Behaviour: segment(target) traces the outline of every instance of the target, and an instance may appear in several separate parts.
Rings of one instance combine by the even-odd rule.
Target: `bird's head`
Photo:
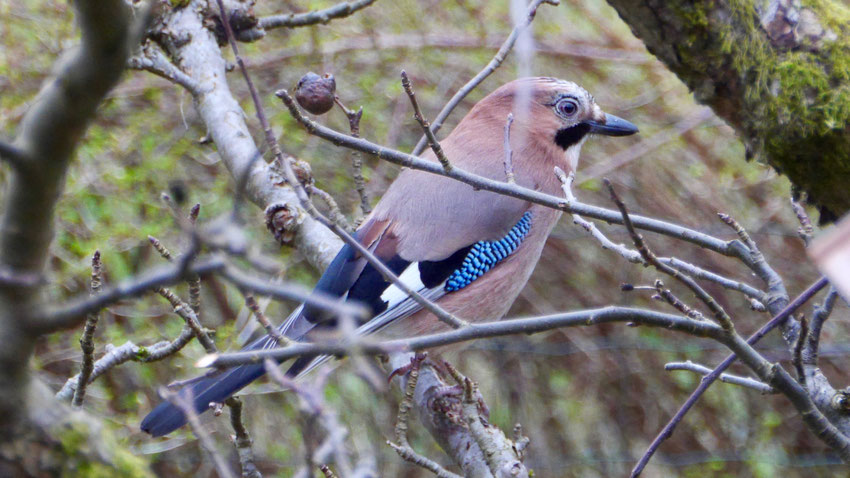
[[[554,78],[535,77],[518,79],[502,86],[477,104],[469,116],[488,116],[491,121],[503,124],[508,113],[512,113],[515,118],[511,131],[511,144],[521,147],[523,141],[530,147],[539,148],[543,147],[553,151],[562,151],[574,171],[582,143],[592,134],[611,136],[625,136],[637,133],[639,128],[628,121],[602,111],[591,94],[575,83]]]

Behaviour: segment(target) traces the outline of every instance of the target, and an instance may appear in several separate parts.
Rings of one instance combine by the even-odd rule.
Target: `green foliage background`
[[[761,164],[748,163],[733,131],[696,104],[684,86],[648,53],[604,1],[583,0],[542,7],[533,27],[538,53],[531,59],[531,74],[571,79],[588,88],[604,109],[640,125],[641,135],[621,140],[595,139],[585,145],[576,193],[585,202],[611,207],[600,187],[602,175],[609,177],[635,212],[681,223],[727,239],[735,235],[715,218],[718,211],[728,212],[748,228],[793,295],[818,275],[805,256],[788,202],[790,185]],[[445,356],[480,384],[494,423],[508,430],[518,421],[532,440],[528,462],[538,476],[623,476],[699,380],[687,372],[664,373],[663,363],[689,359],[713,366],[727,354],[713,343],[659,330],[611,325],[477,342]],[[432,118],[450,96],[488,62],[511,28],[508,2],[476,0],[382,0],[366,10],[327,25],[270,32],[263,41],[241,46],[284,149],[311,163],[318,186],[333,194],[351,220],[359,216],[348,152],[303,133],[272,95],[274,89],[293,86],[305,71],[334,73],[341,98],[351,107],[363,105],[362,136],[409,152],[420,135],[398,77],[402,68],[410,75],[425,114]],[[198,143],[205,133],[187,92],[145,72],[130,71],[106,102],[79,151],[57,212],[58,227],[49,270],[55,300],[87,293],[90,255],[98,248],[103,254],[108,282],[116,282],[162,261],[145,239],[153,234],[176,251],[183,241],[161,194],[180,186],[188,193],[187,205],[202,204],[201,222],[232,209],[233,182],[212,145]],[[720,384],[711,389],[648,468],[648,476],[815,476],[837,473],[836,461],[802,423],[784,399]],[[604,250],[565,217],[552,235],[534,276],[509,315],[522,316],[618,303],[666,308],[643,292],[621,293],[619,283],[651,284],[657,275]],[[176,358],[152,365],[127,364],[103,377],[90,389],[85,408],[111,422],[134,452],[152,458],[156,472],[164,476],[211,476],[215,472],[190,432],[181,431],[164,440],[152,440],[138,431],[138,421],[157,401],[156,386],[195,374],[192,364],[204,351],[194,341]],[[0,3],[0,134],[11,136],[58,55],[77,41],[69,4],[52,0]],[[349,428],[351,450],[375,456],[383,476],[428,476],[424,471],[403,463],[384,443],[391,433],[399,393],[393,388],[374,389],[345,361],[332,372],[324,398]],[[296,397],[260,383],[243,394],[260,467],[269,476],[289,476],[301,462],[303,453]],[[109,344],[149,344],[178,335],[183,322],[154,294],[109,308],[97,330],[98,355]],[[239,293],[211,279],[204,285],[203,322],[216,329],[219,348],[238,348],[246,314]],[[79,329],[44,338],[33,364],[56,389],[79,369]],[[312,286],[317,276],[293,250],[279,248],[263,228],[261,211],[249,204],[243,208],[248,235],[285,265],[284,278]],[[758,281],[734,261],[648,234],[652,248],[759,286]],[[841,304],[824,332],[823,368],[840,385],[839,368],[846,356],[847,309]],[[443,130],[449,130],[478,99],[519,73],[515,53],[503,66],[464,102]],[[750,310],[745,298],[708,286],[733,313],[740,331],[751,332],[768,317]],[[375,202],[397,172],[397,167],[367,157],[368,192]],[[276,1],[257,5],[263,13],[303,11],[330,6],[334,1]],[[261,135],[241,76],[231,72],[229,80],[260,140]],[[206,417],[221,450],[232,455],[227,419]],[[420,452],[446,462],[427,434],[417,430],[411,440]],[[788,360],[782,342],[775,336],[762,345],[772,360]],[[336,110],[319,120],[343,131],[348,127],[344,115]],[[268,315],[280,321],[295,304],[269,304]],[[616,242],[629,242],[620,227],[603,227]]]

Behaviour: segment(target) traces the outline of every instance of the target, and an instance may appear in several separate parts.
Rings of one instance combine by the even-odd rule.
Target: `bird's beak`
[[[590,127],[590,133],[611,136],[626,136],[634,134],[639,131],[635,125],[628,121],[613,115],[605,113],[605,123],[590,120],[583,122]]]

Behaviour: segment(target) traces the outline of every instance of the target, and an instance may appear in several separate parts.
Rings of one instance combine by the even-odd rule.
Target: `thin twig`
[[[343,2],[323,10],[319,10],[298,14],[284,14],[267,16],[259,19],[259,26],[264,29],[270,29],[286,27],[290,28],[314,25],[319,24],[326,24],[333,19],[344,18],[374,3],[377,0],[357,0],[355,1]]]
[[[187,325],[193,332],[208,354],[217,353],[217,348],[214,342],[209,335],[207,330],[204,329],[200,323],[197,316],[189,305],[182,300],[169,290],[163,287],[159,287],[153,290],[171,303],[174,313],[183,318]]]
[[[235,478],[226,461],[216,448],[214,442],[208,432],[201,423],[193,403],[193,399],[190,388],[188,393],[176,393],[162,386],[160,391],[162,396],[181,410],[187,418],[188,423],[204,449],[210,455],[221,478]]]
[[[59,308],[44,309],[35,311],[26,323],[30,330],[44,333],[75,326],[81,322],[85,315],[122,300],[142,295],[153,289],[174,284],[182,280],[189,274],[204,275],[220,271],[223,278],[242,289],[250,291],[258,295],[269,296],[278,300],[293,301],[315,306],[339,315],[346,315],[361,319],[366,317],[368,313],[365,308],[356,304],[341,302],[337,298],[314,292],[298,284],[277,284],[247,274],[232,266],[221,256],[213,256],[194,260],[187,270],[183,270],[182,264],[171,264],[160,266],[113,286],[104,288],[98,296],[73,299],[64,304]]]
[[[804,346],[808,341],[809,327],[808,322],[802,314],[799,320],[800,324],[800,329],[792,351],[792,363],[797,373],[797,379],[800,384],[805,387],[806,385],[806,375],[802,358]]]
[[[430,125],[422,113],[419,106],[410,82],[406,72],[402,69],[401,76],[402,86],[410,101],[414,110],[414,117],[421,127],[427,140],[429,146],[445,170],[450,171],[452,166],[435,135],[435,133],[430,129]]]
[[[202,286],[200,277],[196,274],[187,280],[189,295],[189,304],[192,309],[199,318],[201,317],[201,288]],[[197,221],[200,211],[200,204],[196,203],[190,210],[188,217],[190,226],[197,227]],[[195,231],[193,228],[193,234]]]
[[[771,386],[753,378],[745,377],[724,373],[718,377],[721,382],[737,385],[756,390],[763,394],[774,394],[778,392]],[[690,361],[684,362],[672,362],[665,365],[665,370],[672,371],[680,370],[689,371],[705,376],[709,375],[713,370],[700,364],[694,363]]]
[[[823,325],[830,316],[836,304],[839,294],[836,288],[831,285],[825,297],[822,305],[815,307],[810,325],[807,343],[802,352],[802,363],[807,366],[817,366],[819,349],[820,338]]]
[[[778,313],[787,303],[788,295],[781,277],[767,262],[756,244],[743,227],[733,218],[726,214],[718,213],[719,218],[726,224],[734,230],[746,247],[747,251],[745,255],[738,256],[767,286],[768,290],[764,302],[770,312],[774,314]]]
[[[675,296],[670,289],[665,289],[662,281],[656,278],[654,285],[658,298],[663,300],[688,317],[697,320],[706,320],[704,316],[698,311],[690,307]]]
[[[94,365],[94,347],[93,338],[100,316],[98,311],[93,313],[88,314],[83,334],[80,340],[81,348],[83,352],[81,370],[78,377],[76,389],[73,397],[72,404],[75,408],[82,406],[87,386],[90,380]],[[96,250],[92,258],[91,265],[91,296],[97,295],[100,291],[103,283],[101,256],[99,250]]]
[[[540,5],[546,3],[555,6],[559,5],[559,0],[533,0],[529,5],[524,19],[516,25],[490,62],[477,74],[462,87],[446,104],[434,120],[430,128],[431,133],[436,134],[446,119],[465,97],[501,65],[519,37],[520,33],[528,27],[533,20]],[[412,152],[413,157],[421,154],[427,144],[427,137],[423,135]]]
[[[329,213],[329,219],[339,226],[341,228],[350,233],[353,229],[346,219],[332,195],[314,185],[310,185],[310,192],[319,197],[325,202],[328,207]]]
[[[814,232],[814,227],[805,209],[805,203],[803,200],[797,201],[792,197],[790,201],[793,210],[801,226],[797,231],[799,236],[806,247],[808,247],[812,239]]]
[[[706,305],[723,328],[730,336],[736,334],[732,320],[723,308],[718,304],[714,298],[703,289],[689,276],[659,261],[657,257],[648,247],[641,236],[635,229],[625,205],[617,194],[609,180],[606,178],[602,180],[608,189],[612,199],[615,203],[623,216],[623,222],[643,259],[661,272],[677,279],[692,291],[700,301]]]
[[[299,343],[286,347],[260,351],[235,352],[210,355],[198,361],[197,366],[223,368],[238,365],[258,363],[269,357],[279,362],[301,356],[337,355],[342,356],[355,352],[367,355],[377,355],[395,352],[409,352],[485,338],[516,334],[531,334],[566,327],[588,326],[617,322],[630,322],[682,332],[693,336],[719,339],[725,336],[721,327],[711,322],[694,320],[683,316],[636,308],[608,306],[603,308],[583,310],[529,318],[509,319],[474,324],[476,325],[428,335],[382,341],[361,337],[349,339],[345,342],[311,343]]]
[[[151,244],[154,248],[160,255],[160,256],[169,261],[173,260],[173,256],[169,250],[154,236],[148,235],[148,239]]]
[[[361,152],[352,150],[351,155],[353,174],[356,190],[360,199],[360,206],[363,216],[368,215],[372,210],[371,205],[366,192],[366,183],[363,174],[363,157]],[[356,112],[347,108],[340,99],[338,95],[334,95],[334,99],[336,104],[341,108],[348,118],[351,136],[356,138],[360,138],[360,121],[362,117],[363,110],[362,105]]]
[[[150,42],[147,42],[142,50],[141,56],[137,56],[131,57],[128,61],[128,69],[144,70],[166,79],[183,87],[192,95],[196,95],[200,93],[200,87],[194,79],[182,71],[168,59],[164,53]]]
[[[504,129],[504,165],[506,177],[506,181],[509,183],[515,183],[515,179],[512,162],[513,153],[510,140],[510,132],[514,117],[512,113],[509,113],[507,117]],[[563,171],[560,172],[563,176]],[[559,167],[557,171],[560,171]]]
[[[242,478],[263,478],[256,466],[254,456],[252,449],[252,440],[243,422],[242,414],[243,406],[242,401],[237,397],[230,397],[224,402],[230,408],[230,422],[235,434],[233,438],[241,468],[241,474]]]
[[[195,337],[188,325],[174,341],[163,341],[150,346],[139,346],[129,341],[118,347],[108,344],[105,349],[106,353],[94,363],[92,373],[86,382],[90,384],[100,376],[111,369],[129,361],[147,363],[161,360],[179,351]],[[55,397],[61,401],[71,399],[78,385],[80,379],[79,374],[67,380]]]
[[[263,312],[254,297],[249,292],[244,294],[246,307],[251,311],[257,320],[265,330],[268,335],[274,339],[277,345],[282,346],[290,345],[294,342],[283,335],[272,325],[270,321]]]
[[[704,376],[699,385],[675,414],[662,429],[641,457],[633,469],[630,476],[634,478],[640,475],[646,465],[663,442],[672,435],[673,431],[691,408],[695,405],[697,401],[708,388],[737,358],[737,354],[733,354],[728,357],[709,374]],[[749,337],[746,343],[752,345],[758,342],[762,337],[782,323],[801,306],[809,300],[821,289],[827,285],[828,281],[825,277],[821,277],[756,332]]]

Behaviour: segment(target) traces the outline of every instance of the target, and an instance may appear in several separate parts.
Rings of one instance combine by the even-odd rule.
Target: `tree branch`
[[[839,93],[848,83],[837,65],[843,62],[850,47],[849,24],[841,2],[829,1],[810,3],[779,1],[706,2],[696,5],[688,1],[655,2],[626,0],[608,0],[653,55],[666,64],[693,92],[697,101],[708,105],[737,131],[747,147],[747,156],[765,160],[808,194],[812,204],[819,206],[822,220],[836,219],[850,208],[850,167],[845,160],[850,144],[850,131],[836,126],[850,123],[850,99]]]
[[[524,318],[478,323],[445,332],[401,339],[378,341],[361,338],[356,339],[350,338],[345,342],[323,343],[298,343],[291,346],[260,351],[237,352],[206,356],[198,362],[197,366],[222,368],[245,364],[258,363],[267,358],[280,362],[296,357],[326,355],[347,355],[354,351],[369,355],[377,355],[392,352],[409,352],[478,339],[516,334],[531,334],[563,327],[587,326],[615,322],[630,322],[673,330],[695,336],[718,339],[724,333],[719,326],[710,322],[693,320],[685,317],[643,309],[610,306],[604,308],[575,311],[530,318]]]
[[[726,373],[722,373],[718,379],[722,382],[737,385],[758,391],[763,394],[775,394],[777,391],[763,382],[747,377],[742,377]],[[703,365],[694,363],[690,361],[684,362],[672,362],[665,365],[665,370],[670,371],[684,370],[696,373],[705,376],[709,375],[713,370]]]
[[[356,1],[343,2],[323,10],[317,10],[305,13],[297,14],[283,14],[267,16],[259,19],[259,26],[267,30],[277,28],[290,28],[329,23],[332,19],[344,18],[351,15],[356,12],[373,4],[377,0],[354,0]]]

